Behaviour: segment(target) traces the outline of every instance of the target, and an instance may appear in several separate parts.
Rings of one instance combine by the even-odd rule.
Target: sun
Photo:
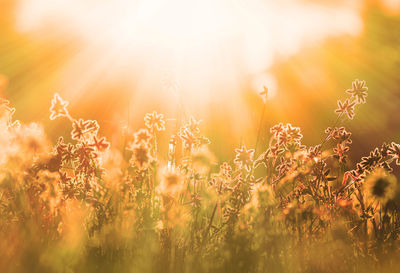
[[[34,1],[19,0],[16,15],[16,23],[19,30],[32,35],[36,38],[60,41],[79,44],[79,48],[62,68],[58,89],[68,94],[69,98],[78,97],[86,92],[94,92],[92,86],[106,85],[110,83],[122,82],[129,88],[135,91],[135,96],[152,97],[168,100],[183,101],[190,105],[206,104],[215,99],[233,98],[244,84],[250,83],[250,88],[259,93],[264,85],[269,87],[272,95],[278,92],[276,82],[268,71],[277,56],[285,57],[296,53],[307,42],[316,43],[329,36],[346,34],[357,35],[363,29],[359,11],[354,5],[331,6],[301,1],[270,1],[250,0],[246,1],[210,0],[195,1],[189,0],[143,0],[131,1],[123,0],[103,1],[81,0],[38,0]],[[170,88],[172,82],[175,88]],[[332,21],[331,18],[341,19]]]

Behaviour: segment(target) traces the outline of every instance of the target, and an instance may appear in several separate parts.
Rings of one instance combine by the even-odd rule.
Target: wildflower
[[[94,148],[89,146],[82,143],[83,144],[76,145],[76,149],[74,151],[74,157],[75,157],[78,164],[78,165],[77,169],[86,172],[90,170],[92,166],[92,160],[97,156],[94,152]]]
[[[68,161],[73,160],[73,158],[75,150],[74,146],[71,144],[65,144],[64,141],[63,137],[60,137],[55,147],[55,153],[62,158],[63,161]]]
[[[185,125],[186,130],[187,129],[194,134],[199,134],[200,132],[200,128],[199,126],[201,122],[201,120],[197,121],[195,120],[193,116],[191,116],[187,125]]]
[[[334,128],[328,127],[325,131],[326,134],[328,134],[327,140],[332,139],[337,140],[340,142],[338,143],[344,142],[347,144],[351,144],[352,142],[351,137],[352,133],[351,132],[347,132],[345,128],[343,127],[338,128],[336,127]]]
[[[281,123],[280,123],[276,125],[271,128],[270,131],[274,138],[277,139],[279,134],[285,130],[285,126]]]
[[[146,145],[150,143],[151,136],[147,129],[141,129],[134,134],[135,144],[142,144],[140,143],[146,144]]]
[[[351,103],[349,99],[347,99],[343,102],[342,103],[339,99],[338,102],[338,109],[335,110],[335,113],[342,115],[344,112],[348,117],[349,119],[353,119],[355,114],[354,112],[354,108],[357,102],[353,101]]]
[[[278,140],[277,142],[279,146],[284,145],[286,145],[289,141],[289,136],[286,130],[283,131],[278,134]]]
[[[82,140],[85,135],[85,134],[92,133],[92,135],[96,135],[100,127],[99,126],[96,120],[87,120],[85,121],[82,119],[77,120],[74,120],[72,124],[73,128],[73,129],[71,133],[72,139],[77,140]]]
[[[303,136],[299,127],[293,127],[289,122],[286,126],[286,130],[288,135],[289,135],[291,141],[298,143],[299,143]]]
[[[319,157],[321,154],[322,153],[321,148],[321,144],[317,144],[319,145],[309,147],[308,152],[307,150],[307,155],[309,159],[313,159]]]
[[[388,152],[389,155],[393,157],[392,158],[396,160],[396,165],[400,165],[400,144],[399,144],[392,142]]]
[[[366,191],[368,196],[375,199],[383,204],[385,204],[395,196],[397,188],[397,182],[396,178],[392,175],[388,175],[383,169],[378,169],[368,177],[365,182]]]
[[[345,153],[347,153],[349,150],[350,149],[349,146],[345,145],[347,144],[343,142],[339,143],[338,143],[336,147],[333,150],[333,151],[335,155],[339,160],[340,162],[345,163],[347,156]]]
[[[50,119],[53,120],[59,117],[69,117],[69,113],[68,112],[67,107],[69,104],[69,102],[64,100],[60,97],[58,93],[54,94],[54,97],[51,102],[50,113],[51,111]]]
[[[382,156],[378,148],[374,149],[376,150],[370,152],[370,155],[366,157],[362,157],[361,161],[359,164],[360,168],[367,171],[373,170],[371,169],[376,166],[378,162],[382,159]]]
[[[147,166],[152,160],[148,146],[144,145],[145,144],[142,144],[138,145],[133,145],[127,149],[133,152],[132,157],[130,161],[131,165],[136,165],[138,168],[143,169],[141,168],[146,168]]]
[[[368,88],[365,81],[361,81],[357,79],[352,83],[352,88],[346,90],[346,93],[350,94],[353,99],[353,96],[356,100],[358,104],[365,103],[366,101],[367,94]]]
[[[183,142],[184,146],[189,149],[191,149],[191,148],[199,145],[199,139],[189,130],[185,128],[183,131],[184,132],[179,133],[179,136]]]
[[[303,136],[302,137],[301,131],[299,127],[294,127],[290,124],[289,123],[285,125],[285,126],[281,123],[271,128],[271,133],[273,133],[273,137],[278,140],[277,141],[278,146],[286,145],[290,143],[299,144]]]
[[[245,167],[247,171],[250,171],[251,169],[251,165],[253,161],[253,158],[255,150],[253,149],[249,149],[248,151],[244,145],[241,145],[243,146],[239,149],[235,149],[236,155],[234,162],[239,165],[240,168]]]
[[[102,152],[109,148],[110,144],[111,143],[107,142],[105,137],[103,137],[100,139],[98,139],[95,135],[93,138],[93,143],[92,143],[88,145],[97,149],[97,150]]]
[[[165,129],[165,123],[164,116],[163,114],[159,114],[155,111],[151,112],[153,113],[147,113],[144,118],[145,123],[146,127],[147,127],[153,131],[154,131],[154,127],[157,131],[164,131]]]
[[[381,153],[383,157],[387,157],[389,155],[390,151],[391,145],[386,143],[387,142],[384,142],[381,147],[380,150]],[[400,152],[400,149],[399,150]]]

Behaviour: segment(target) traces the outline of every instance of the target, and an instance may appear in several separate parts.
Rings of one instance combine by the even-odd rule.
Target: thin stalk
[[[257,136],[255,146],[255,150],[254,155],[258,154],[257,153],[257,150],[260,138],[261,131],[263,123],[264,116],[266,108],[266,102],[265,102],[262,109],[262,112],[259,125],[258,128]]]

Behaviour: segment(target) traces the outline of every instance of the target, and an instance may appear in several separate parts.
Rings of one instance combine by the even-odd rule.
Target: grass
[[[271,127],[269,146],[260,153],[245,145],[235,149],[236,157],[230,162],[219,163],[207,146],[211,141],[201,133],[200,121],[190,117],[168,144],[168,155],[165,163],[158,152],[157,134],[165,129],[165,116],[154,111],[144,116],[144,126],[129,137],[124,151],[119,151],[100,135],[98,121],[77,119],[68,112],[68,103],[55,93],[50,110],[50,119],[67,118],[72,124],[72,143],[66,143],[63,136],[52,146],[39,123],[23,124],[12,119],[15,110],[5,98],[0,101],[0,231],[0,272],[351,272],[391,272],[399,267],[400,197],[399,182],[392,172],[400,163],[400,144],[383,144],[369,153],[355,166],[349,164],[347,157],[352,142],[351,133],[339,125],[344,118],[353,119],[357,108],[365,104],[368,90],[364,81],[355,80],[347,91],[348,97],[344,102],[338,101],[337,122],[325,131],[326,135],[322,143],[308,147],[302,144],[301,128],[281,123]]]

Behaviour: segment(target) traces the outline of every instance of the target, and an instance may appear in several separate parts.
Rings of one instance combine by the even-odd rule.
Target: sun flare
[[[316,272],[383,273],[398,272],[400,267],[400,73],[400,0],[22,0],[0,0],[0,273],[44,272],[103,273],[262,273],[267,272],[308,273]]]
[[[170,89],[164,87],[166,82],[175,82],[180,89],[179,94],[189,103],[208,102],[217,95],[221,98],[227,94],[238,91],[237,87],[250,79],[252,86],[259,88],[261,79],[270,79],[274,78],[267,71],[277,56],[290,56],[308,43],[321,41],[325,37],[344,34],[355,35],[359,34],[362,28],[358,5],[326,6],[315,3],[306,4],[296,1],[267,1],[253,0],[249,1],[207,0],[202,1],[168,0],[124,1],[81,1],[21,0],[17,13],[17,24],[20,30],[37,35],[44,39],[61,39],[60,36],[81,41],[81,48],[64,68],[60,88],[70,96],[82,94],[94,80],[111,81],[126,79],[127,85],[135,87],[136,95],[140,97],[141,92],[147,95],[160,96],[164,98],[171,97]],[[85,72],[80,71],[78,77],[76,67],[86,67]],[[273,80],[260,84],[275,86]],[[128,80],[132,72],[140,76]]]

